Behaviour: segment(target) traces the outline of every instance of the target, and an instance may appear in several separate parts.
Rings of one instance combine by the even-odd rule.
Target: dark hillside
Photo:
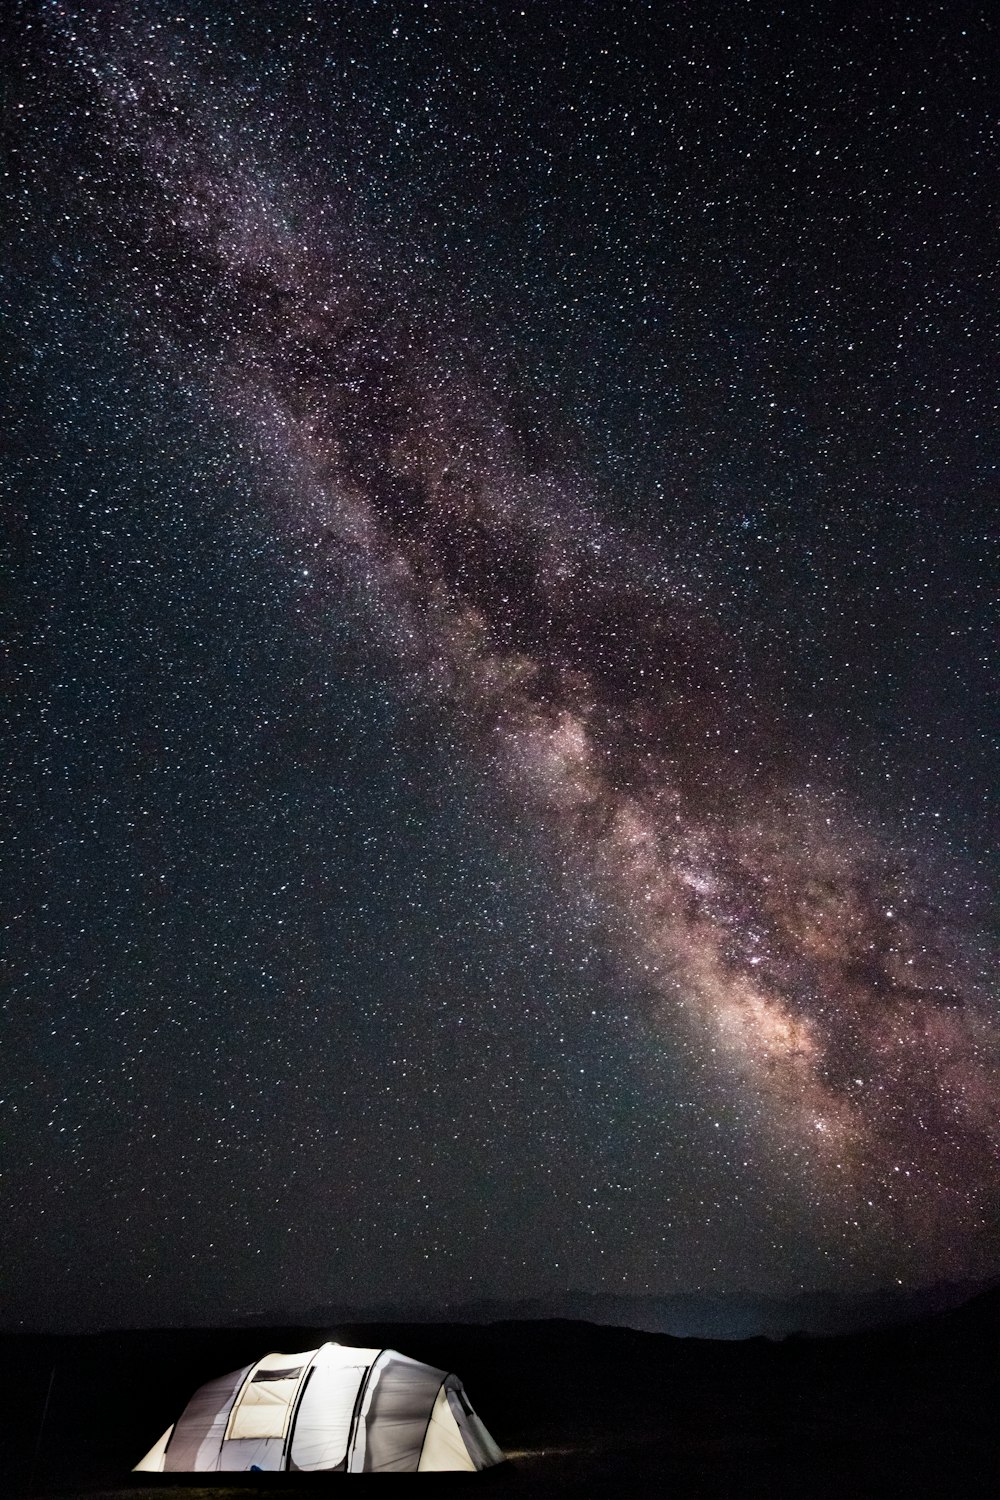
[[[24,1493],[50,1373],[56,1370],[34,1486],[39,1494],[138,1491],[128,1471],[178,1413],[195,1386],[270,1349],[299,1350],[332,1336],[348,1343],[387,1344],[459,1374],[486,1424],[512,1460],[508,1467],[467,1481],[493,1494],[589,1494],[623,1487],[688,1497],[814,1497],[995,1495],[998,1491],[1000,1378],[996,1353],[1000,1319],[1000,1294],[992,1291],[959,1309],[899,1329],[846,1338],[713,1343],[561,1321],[463,1326],[431,1325],[119,1333],[76,1337],[6,1337],[2,1354],[13,1399],[3,1403],[1,1484],[4,1493]],[[260,1494],[326,1487],[329,1478],[289,1476],[284,1484],[270,1480]],[[215,1497],[228,1487],[201,1484],[198,1492]],[[163,1496],[180,1486],[152,1481]]]

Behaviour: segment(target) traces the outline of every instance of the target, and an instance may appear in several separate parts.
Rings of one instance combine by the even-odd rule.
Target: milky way
[[[990,1218],[1000,1147],[1000,1029],[987,987],[993,961],[952,874],[940,874],[928,855],[864,815],[849,793],[802,771],[806,754],[769,696],[764,663],[751,663],[685,568],[601,520],[600,488],[568,438],[537,452],[519,430],[508,376],[497,377],[456,314],[449,323],[402,288],[347,211],[259,149],[258,128],[239,119],[253,104],[222,92],[150,35],[109,23],[104,33],[57,16],[67,59],[93,97],[96,160],[108,169],[99,226],[116,295],[159,308],[144,337],[166,369],[206,384],[225,419],[238,422],[275,498],[272,510],[318,600],[349,597],[395,663],[402,688],[447,710],[471,759],[489,766],[520,814],[544,831],[571,887],[591,892],[604,912],[608,947],[663,1040],[681,1038],[774,1159],[795,1160],[801,1194],[848,1218],[862,1202],[878,1233],[960,1240]]]

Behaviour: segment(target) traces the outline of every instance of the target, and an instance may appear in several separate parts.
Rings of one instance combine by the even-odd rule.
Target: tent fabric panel
[[[309,1350],[299,1353],[288,1353],[272,1352],[259,1359],[253,1367],[253,1377],[272,1375],[282,1372],[283,1378],[299,1377],[316,1356],[318,1350]]]
[[[369,1367],[375,1362],[383,1351],[378,1347],[366,1347],[346,1346],[332,1341],[320,1347],[316,1357],[324,1362],[345,1362],[351,1364],[358,1364],[362,1363]]]
[[[417,1472],[425,1435],[436,1397],[446,1377],[444,1372],[418,1363],[388,1350],[383,1364],[372,1373],[378,1377],[364,1413],[364,1472]]]
[[[264,1437],[223,1441],[218,1462],[214,1467],[223,1472],[246,1472],[255,1466],[270,1473],[284,1469],[284,1440],[280,1437]]]
[[[370,1366],[370,1361],[351,1363],[323,1359],[320,1351],[302,1395],[295,1420],[290,1450],[290,1469],[316,1471],[335,1469],[345,1461],[355,1406],[360,1388]],[[367,1351],[343,1351],[353,1355]]]
[[[173,1423],[163,1434],[157,1442],[134,1468],[133,1472],[163,1472],[165,1448],[173,1431]]]
[[[437,1396],[426,1432],[418,1466],[418,1472],[463,1470],[475,1471],[476,1465],[469,1454],[455,1418],[449,1405],[446,1390],[442,1387]]]
[[[370,1367],[366,1378],[362,1385],[347,1454],[346,1466],[347,1472],[363,1472],[364,1468],[366,1437],[366,1420],[381,1372],[394,1351],[384,1349],[378,1352]]]
[[[256,1362],[231,1411],[225,1434],[226,1440],[285,1438],[291,1409],[303,1379],[317,1351],[311,1350],[299,1354],[269,1353]]]
[[[177,1422],[165,1449],[163,1469],[168,1472],[188,1472],[215,1469],[218,1465],[219,1453],[232,1405],[252,1366],[247,1366],[209,1382],[194,1393]]]
[[[255,1374],[245,1387],[231,1414],[226,1434],[227,1440],[251,1438],[283,1438],[286,1434],[291,1405],[299,1389],[300,1380],[298,1376],[291,1379],[278,1379],[265,1376],[264,1381],[259,1381]]]
[[[503,1453],[472,1407],[460,1382],[453,1375],[447,1382],[446,1392],[449,1407],[461,1433],[466,1448],[477,1470],[493,1466],[504,1461]]]

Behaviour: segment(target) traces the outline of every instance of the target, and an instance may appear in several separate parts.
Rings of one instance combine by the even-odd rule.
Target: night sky
[[[858,1290],[1000,1271],[1000,1016],[990,918],[995,507],[998,499],[997,30],[989,7],[591,3],[151,4],[22,4],[4,48],[4,545],[0,895],[2,966],[3,1320],[65,1325],[224,1320],[264,1310],[610,1292]]]

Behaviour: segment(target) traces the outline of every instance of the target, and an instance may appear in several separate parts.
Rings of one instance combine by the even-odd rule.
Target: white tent
[[[500,1462],[503,1456],[472,1408],[458,1378],[387,1349],[352,1348],[328,1342],[318,1349],[294,1355],[270,1353],[255,1363],[214,1380],[197,1390],[176,1422],[135,1467],[138,1472],[291,1471],[402,1472],[481,1469]]]

